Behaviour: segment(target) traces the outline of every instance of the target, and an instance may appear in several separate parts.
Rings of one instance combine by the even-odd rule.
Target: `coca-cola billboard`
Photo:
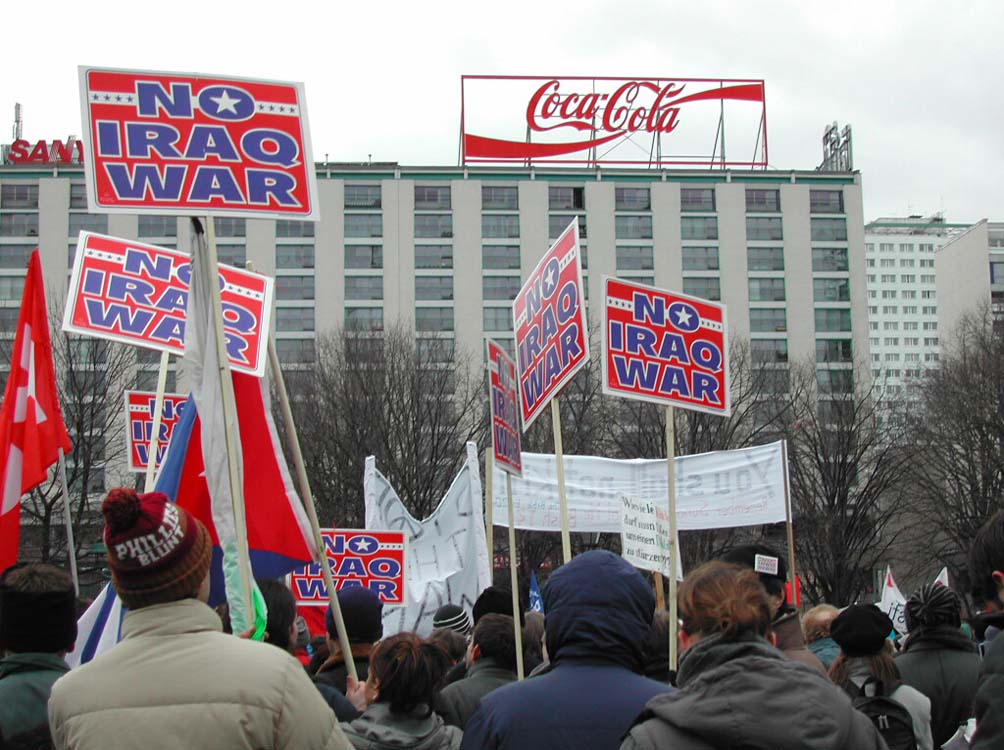
[[[506,163],[597,164],[650,166],[762,168],[768,164],[764,80],[728,79],[463,76],[461,119],[463,163]]]

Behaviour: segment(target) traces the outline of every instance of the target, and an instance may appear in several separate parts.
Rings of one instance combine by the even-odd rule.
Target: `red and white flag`
[[[57,461],[60,447],[66,454],[73,449],[61,412],[55,375],[43,278],[39,253],[36,249],[31,257],[25,285],[6,387],[0,411],[0,486],[2,493],[0,500],[0,572],[17,561],[20,531],[20,502],[23,495],[46,480],[49,468]]]

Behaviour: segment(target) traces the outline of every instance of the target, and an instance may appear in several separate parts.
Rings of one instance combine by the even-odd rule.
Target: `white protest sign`
[[[778,572],[778,557],[756,554],[755,559],[754,570],[758,573],[777,576]]]
[[[883,583],[882,595],[878,607],[890,617],[897,632],[902,633],[908,632],[905,620],[905,609],[906,599],[900,591],[891,573],[891,569],[887,567]]]
[[[657,503],[621,495],[621,523],[622,557],[636,567],[656,572],[668,577],[671,575],[670,555],[671,551],[669,516],[664,502]],[[682,567],[677,548],[677,578],[682,579]]]

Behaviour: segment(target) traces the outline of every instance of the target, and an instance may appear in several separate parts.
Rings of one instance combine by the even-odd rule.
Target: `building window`
[[[455,359],[455,342],[452,338],[432,337],[416,337],[415,341],[417,354],[421,361],[436,364],[449,364]]]
[[[415,269],[436,269],[453,268],[453,249],[452,245],[415,245]]]
[[[86,231],[102,233],[107,233],[108,221],[108,214],[75,213],[68,214],[68,233],[70,238],[76,238],[81,231]]]
[[[88,209],[86,187],[85,183],[71,183],[70,187],[69,206],[70,209]]]
[[[513,331],[513,322],[511,309],[507,307],[485,307],[483,310],[483,323],[485,331]]]
[[[901,258],[899,264],[901,268],[915,268],[915,260],[911,258]]]
[[[814,302],[846,302],[850,301],[849,290],[849,279],[818,278],[813,280]]]
[[[454,295],[453,288],[453,276],[415,276],[415,299],[419,301],[447,301],[452,300]]]
[[[916,283],[916,274],[902,274],[901,277],[900,282],[904,284],[911,284]]]
[[[549,239],[553,240],[560,236],[569,226],[576,217],[573,215],[558,215],[549,215]],[[586,217],[583,215],[578,215],[580,240],[587,237],[587,232]]]
[[[313,307],[276,307],[276,331],[281,332],[306,332],[315,330],[315,312]]]
[[[783,308],[754,308],[749,310],[750,324],[750,331],[762,333],[767,332],[783,332],[787,331],[786,319],[786,310]]]
[[[430,186],[416,185],[414,189],[415,204],[414,207],[417,210],[449,210],[451,207],[451,190],[449,185],[438,185]]]
[[[716,211],[715,192],[714,188],[680,188],[681,212],[712,212]]]
[[[518,188],[514,186],[482,186],[482,210],[518,210]]]
[[[990,266],[991,284],[997,285],[1004,284],[1004,262],[991,262]]]
[[[830,332],[851,332],[851,314],[850,310],[844,309],[815,309],[815,327],[817,331]]]
[[[376,276],[346,276],[344,280],[345,296],[345,300],[354,301],[383,300],[383,281],[382,277]],[[278,276],[277,281],[282,278]]]
[[[520,235],[519,216],[514,214],[484,214],[482,217],[482,236],[486,238],[506,238],[517,239]]]
[[[157,370],[137,370],[135,380],[135,388],[138,390],[151,391],[155,391],[157,387],[159,374]],[[170,369],[167,373],[165,392],[172,392],[176,390],[176,372]]]
[[[758,363],[788,363],[788,343],[786,339],[750,339],[752,361]]]
[[[436,331],[450,332],[454,330],[454,311],[452,307],[421,307],[415,309],[416,317],[416,330],[429,332]]]
[[[616,249],[616,267],[618,271],[633,270],[650,270],[654,269],[653,248],[650,246],[618,246]]]
[[[683,277],[683,293],[689,295],[708,300],[718,301],[721,299],[720,280],[716,277]]]
[[[22,183],[5,183],[0,188],[0,208],[7,209],[38,209],[39,188],[37,183],[26,184]]]
[[[746,217],[746,228],[747,240],[754,241],[778,241],[783,239],[783,234],[782,221],[781,217]]]
[[[363,330],[378,331],[383,330],[383,309],[379,307],[349,307],[345,309],[345,327],[352,330]]]
[[[382,205],[382,200],[381,187],[378,185],[355,185],[345,184],[344,207],[347,209],[380,209]]]
[[[812,248],[812,270],[815,272],[845,272],[849,270],[848,253],[847,248]]]
[[[416,214],[414,218],[415,220],[415,232],[414,237],[419,238],[450,238],[453,236],[452,221],[452,214]]]
[[[483,245],[482,252],[483,268],[487,270],[502,269],[508,270],[520,268],[520,248],[516,245]]]
[[[849,339],[817,339],[815,344],[816,348],[816,362],[821,363],[849,363],[853,361],[852,348],[852,341]]]
[[[379,245],[346,245],[344,251],[344,267],[347,269],[383,269],[383,248]]]
[[[0,268],[24,270],[27,266],[29,262],[31,254],[35,250],[35,245],[0,245]],[[1,330],[13,330],[13,326],[8,329],[0,326]]]
[[[277,238],[306,238],[315,236],[315,222],[292,220],[280,220],[275,221],[275,233]]]
[[[622,211],[647,211],[651,209],[650,188],[621,187],[615,187],[615,210]]]
[[[363,238],[382,237],[382,214],[347,214],[344,215],[344,236],[347,238]]]
[[[716,271],[720,269],[718,248],[714,246],[684,246],[682,249],[682,269],[685,271]]]
[[[280,362],[291,363],[306,364],[313,363],[316,358],[315,342],[311,339],[286,339],[278,338],[276,341],[276,351]]]
[[[748,278],[749,300],[754,302],[785,301],[785,283],[783,278]]]
[[[767,271],[784,271],[784,259],[783,248],[779,247],[748,247],[747,251],[748,271],[754,271],[758,272]]]
[[[840,190],[810,190],[810,213],[844,213],[843,198],[843,192]]]
[[[244,245],[232,244],[217,244],[217,250],[218,260],[219,264],[242,268],[246,265],[246,248]]]
[[[853,370],[849,369],[821,369],[817,371],[817,381],[821,393],[826,394],[847,394],[852,393],[854,388],[853,375]]]
[[[626,216],[615,216],[615,239],[652,239],[653,235],[652,226],[652,216]]]
[[[684,240],[718,240],[718,222],[717,217],[689,217],[685,216],[681,218],[681,238]]]
[[[483,299],[488,300],[513,300],[518,293],[521,287],[521,281],[519,276],[487,276],[482,279],[483,285]]]
[[[847,236],[846,219],[842,218],[810,218],[810,225],[811,241],[847,241]]]
[[[25,276],[0,276],[0,300],[9,301],[18,301],[22,300],[25,281]]]
[[[314,276],[290,276],[282,275],[275,278],[275,291],[277,300],[311,300],[315,298]]]
[[[177,237],[177,219],[172,216],[163,216],[142,214],[138,216],[138,237]]]
[[[216,237],[242,237],[246,236],[246,220],[243,218],[227,217],[216,217],[214,220],[214,226]]]
[[[746,212],[780,212],[780,203],[779,190],[775,189],[753,189],[747,188],[745,192],[746,208]]]
[[[582,210],[585,208],[584,201],[584,188],[577,187],[549,186],[548,190],[549,200],[549,210]]]
[[[302,244],[276,245],[276,269],[309,269],[314,268],[315,262],[315,247],[312,245]]]

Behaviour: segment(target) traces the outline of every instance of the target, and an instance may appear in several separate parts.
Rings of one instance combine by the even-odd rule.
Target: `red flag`
[[[73,448],[60,409],[53,361],[43,277],[39,253],[37,249],[32,254],[26,279],[8,378],[0,411],[0,535],[0,572],[17,561],[20,526],[20,502],[23,495],[46,480],[49,467],[57,462],[59,448],[68,453]]]

